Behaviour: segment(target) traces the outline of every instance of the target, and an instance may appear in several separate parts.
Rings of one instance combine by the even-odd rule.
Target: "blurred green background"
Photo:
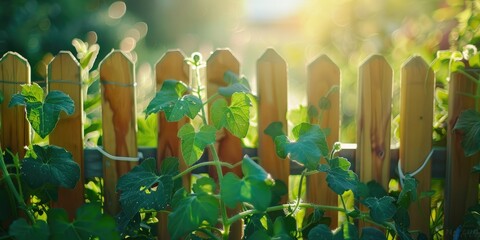
[[[291,109],[305,103],[306,65],[322,54],[326,54],[342,69],[342,122],[341,141],[346,142],[355,142],[356,74],[358,67],[365,58],[374,53],[383,54],[393,67],[395,74],[395,85],[399,86],[398,75],[402,62],[414,54],[421,55],[428,62],[432,61],[437,50],[450,48],[449,38],[452,29],[457,26],[459,13],[463,12],[471,1],[451,0],[232,0],[132,0],[119,1],[99,0],[2,0],[0,7],[0,54],[14,50],[28,59],[32,67],[32,80],[41,80],[45,79],[45,67],[53,56],[61,50],[69,50],[76,53],[71,40],[78,38],[91,44],[97,43],[100,47],[97,63],[112,49],[121,49],[129,53],[136,65],[138,86],[151,86],[153,82],[153,66],[168,49],[181,49],[187,56],[197,51],[207,56],[217,48],[230,48],[242,65],[241,71],[255,87],[255,63],[268,46],[275,48],[288,64],[290,94],[289,99]],[[398,110],[398,87],[394,92],[394,112]],[[145,95],[152,94],[145,90]]]

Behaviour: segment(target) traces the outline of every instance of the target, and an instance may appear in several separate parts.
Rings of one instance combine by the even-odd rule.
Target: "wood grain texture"
[[[70,219],[74,218],[76,211],[84,202],[84,171],[83,130],[83,105],[82,88],[81,69],[79,64],[70,52],[62,51],[48,64],[48,83],[49,91],[59,90],[63,92],[71,97],[75,105],[75,112],[69,116],[62,112],[60,119],[55,128],[49,136],[49,144],[56,145],[62,147],[71,153],[74,161],[80,166],[80,179],[74,189],[59,188],[58,201],[52,205],[55,207],[60,207],[66,209]]]
[[[308,65],[308,73],[307,92],[308,106],[314,106],[320,111],[318,106],[322,97],[327,97],[328,93],[333,87],[337,87],[337,90],[332,92],[328,97],[331,104],[330,108],[322,113],[322,121],[318,123],[322,129],[328,129],[329,133],[327,137],[327,143],[330,150],[334,143],[339,141],[340,113],[340,94],[339,90],[340,84],[340,71],[337,65],[326,55],[322,55]],[[338,206],[338,195],[329,188],[326,179],[326,173],[320,173],[307,177],[307,201],[318,204]],[[336,228],[338,221],[338,212],[332,211],[325,214],[331,218],[331,228]],[[318,121],[318,119],[311,119],[312,122]]]
[[[17,53],[11,52],[7,52],[0,60],[0,87],[4,97],[4,101],[1,105],[1,129],[0,127],[1,137],[0,142],[3,149],[8,149],[14,153],[18,153],[19,157],[23,158],[25,154],[25,150],[24,147],[30,145],[30,126],[26,118],[25,107],[21,106],[16,106],[9,109],[8,105],[13,95],[21,92],[21,84],[30,84],[30,66],[27,60]]]
[[[358,96],[357,119],[357,140],[356,171],[362,181],[365,182],[372,180],[379,182],[385,189],[388,189],[390,162],[391,111],[392,99],[392,77],[393,71],[383,56],[377,55],[372,55],[359,68]]]
[[[103,146],[104,150],[115,156],[137,157],[138,153],[136,135],[136,114],[134,80],[134,65],[121,51],[112,51],[100,64],[100,74],[102,101],[102,114]],[[118,214],[119,210],[118,196],[115,190],[118,179],[138,164],[137,162],[119,161],[103,157],[104,175],[105,211],[112,215]]]
[[[271,122],[282,122],[284,133],[287,133],[287,123],[286,116],[288,107],[287,78],[287,64],[279,54],[275,50],[270,48],[261,56],[257,62],[257,77],[258,107],[258,129],[259,133],[258,152],[261,166],[274,178],[283,181],[289,187],[289,180],[290,164],[289,159],[282,159],[277,156],[274,142],[271,137],[263,132]],[[289,194],[282,198],[282,203],[286,203]]]
[[[434,100],[434,74],[425,61],[420,57],[416,56],[409,59],[401,68],[401,92],[400,115],[400,155],[402,171],[405,173],[410,173],[416,170],[421,166],[431,150],[432,144],[432,135]],[[416,202],[411,205],[409,209],[410,221],[410,229],[415,230],[419,230],[423,233],[428,234],[430,222],[430,198],[423,198],[420,202]],[[431,165],[430,163],[415,177],[419,182],[417,188],[418,193],[425,192],[430,190],[431,173]]]
[[[179,160],[179,167],[180,171],[184,171],[187,167],[181,153],[181,142],[177,135],[178,130],[189,120],[186,117],[178,122],[167,122],[164,112],[158,114],[158,130],[157,162],[157,166],[159,169],[162,160],[168,157],[177,157]],[[161,88],[161,86],[165,80],[174,79],[189,84],[189,66],[184,62],[185,56],[180,50],[166,52],[156,65],[155,77],[157,86],[157,93]],[[168,214],[160,213],[156,216],[159,218],[158,233],[157,237],[160,239],[170,239],[167,226]],[[183,187],[189,191],[191,183],[191,174],[187,174],[182,177]]]
[[[480,153],[470,157],[465,157],[461,144],[462,136],[461,132],[452,130],[456,123],[461,112],[467,109],[475,109],[475,104],[473,98],[464,95],[467,94],[474,94],[479,86],[463,75],[458,73],[453,75],[449,83],[449,110],[447,138],[447,157],[445,199],[444,211],[445,217],[444,225],[445,239],[452,239],[455,229],[463,222],[463,218],[469,207],[473,206],[478,200],[478,189],[479,179],[478,174],[472,173],[473,166],[479,163]],[[479,72],[468,72],[474,75],[478,80]],[[480,109],[475,110],[480,111]]]

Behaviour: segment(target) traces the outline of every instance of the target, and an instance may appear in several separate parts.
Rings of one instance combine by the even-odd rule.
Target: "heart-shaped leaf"
[[[220,95],[228,97],[233,96],[231,95],[237,92],[250,93],[251,93],[251,90],[247,79],[243,77],[240,77],[234,73],[230,71],[226,71],[224,75],[224,81],[226,81],[229,85],[226,87],[220,87],[218,91]]]
[[[370,216],[375,222],[379,223],[383,223],[388,220],[389,220],[394,216],[396,212],[395,200],[394,198],[389,196],[386,196],[379,199],[375,197],[371,197],[367,198],[364,200],[364,204],[370,209]]]
[[[366,227],[362,229],[361,240],[385,240],[387,239],[384,233],[376,228],[370,227]]]
[[[177,203],[173,207],[173,211],[168,216],[168,220],[167,227],[172,239],[174,240],[178,239],[191,232],[196,230],[203,225],[205,225],[205,222],[211,225],[215,225],[219,216],[219,201],[212,195],[201,192],[187,195],[184,189],[180,189],[174,196],[174,201],[172,201]]]
[[[291,160],[297,161],[305,166],[309,170],[316,170],[320,163],[321,156],[328,156],[328,149],[324,133],[322,131],[318,125],[314,125],[307,123],[302,123],[293,128],[292,132],[294,139],[292,142],[285,134],[280,135],[279,127],[279,123],[272,123],[276,125],[267,127],[266,132],[268,134],[274,139],[277,155],[282,158],[286,158],[289,154]]]
[[[18,240],[30,240],[32,239],[45,240],[49,239],[50,232],[49,227],[46,222],[42,220],[38,220],[32,225],[28,224],[24,218],[19,218],[13,222],[10,226],[9,230],[9,234],[13,236]]]
[[[54,129],[59,119],[61,110],[65,112],[69,115],[73,114],[74,110],[74,101],[67,95],[60,91],[52,91],[48,93],[44,100],[43,98],[44,94],[42,89],[38,84],[34,83],[31,85],[22,85],[22,90],[20,94],[13,95],[9,103],[9,107],[20,105],[26,106],[27,118],[35,132],[41,137],[44,138]]]
[[[73,161],[71,154],[64,149],[53,145],[42,146],[34,145],[33,148],[36,158],[29,156],[23,160],[21,171],[24,179],[29,186],[33,188],[38,188],[46,184],[51,184],[58,187],[59,186],[67,188],[74,188],[80,177],[80,168],[78,164]]]
[[[224,127],[234,135],[240,138],[245,137],[248,131],[249,125],[250,110],[250,106],[251,106],[249,97],[244,93],[234,93],[231,98],[231,102],[229,107],[226,100],[222,98],[217,100],[212,104],[211,111],[211,118],[214,125],[218,130]]]
[[[215,137],[216,131],[215,127],[208,125],[203,125],[197,133],[194,128],[191,124],[185,124],[178,132],[178,136],[181,140],[181,148],[183,157],[187,165],[189,166],[195,163],[202,156],[207,145],[211,144],[215,142]]]
[[[67,213],[64,209],[56,209],[58,208],[49,209],[48,214],[48,221],[51,231],[51,240],[57,240],[65,239],[74,240],[90,239],[97,237],[100,239],[121,239],[116,228],[115,220],[111,216],[102,213],[101,205],[96,204],[84,204],[77,211],[75,220],[72,222],[69,221]]]
[[[463,138],[461,142],[464,153],[467,157],[471,156],[480,151],[480,112],[473,110],[467,110],[462,112],[459,117],[455,125],[454,130],[459,130],[463,132]]]
[[[119,223],[119,227],[121,230],[125,229],[128,224],[135,215],[142,209],[156,210],[158,211],[167,208],[170,202],[174,189],[173,175],[167,174],[161,175],[157,173],[156,160],[152,158],[150,158],[143,161],[141,165],[135,167],[128,173],[124,175],[118,180],[117,191],[120,192],[120,202],[122,207],[122,211],[118,217]]]
[[[352,170],[349,170],[350,166],[350,162],[344,158],[339,157],[333,159],[329,161],[330,168],[326,170],[327,174],[326,180],[330,188],[336,193],[340,195],[346,191],[351,190],[356,193],[356,189],[359,182],[358,177]]]
[[[184,116],[188,116],[192,120],[198,113],[202,107],[202,101],[197,97],[193,95],[184,95],[188,90],[188,86],[182,82],[174,80],[166,80],[162,85],[160,91],[156,93],[155,97],[151,100],[145,111],[146,116],[161,111],[165,112],[166,119],[170,122],[177,121],[181,120]]]
[[[273,180],[267,172],[256,163],[246,156],[242,161],[242,171],[245,176],[241,179],[233,173],[227,173],[222,180],[220,184],[221,188],[220,194],[222,199],[228,207],[233,208],[240,202],[247,202],[253,205],[257,209],[262,211],[269,207],[272,197]]]
[[[329,228],[329,227],[323,224],[319,224],[311,230],[310,231],[308,235],[308,239],[324,239],[326,240],[333,239],[333,234]]]

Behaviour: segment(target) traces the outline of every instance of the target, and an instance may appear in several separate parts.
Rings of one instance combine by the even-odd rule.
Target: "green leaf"
[[[187,165],[190,166],[196,162],[202,156],[207,145],[211,144],[215,142],[216,135],[216,129],[212,126],[208,125],[202,126],[199,132],[195,132],[194,127],[190,124],[185,124],[178,132],[178,136],[181,140],[181,144],[182,154]]]
[[[256,231],[247,238],[247,240],[270,240],[271,238],[268,234],[264,229],[261,229]]]
[[[226,71],[224,75],[224,81],[226,81],[229,85],[226,87],[220,87],[218,90],[220,95],[227,97],[229,97],[238,92],[248,93],[252,93],[247,79],[243,77],[239,77],[234,73],[230,71]]]
[[[258,210],[263,211],[270,206],[272,198],[272,193],[273,181],[268,173],[252,160],[246,156],[242,161],[242,171],[245,176],[241,179],[233,173],[227,173],[222,180],[220,184],[221,186],[220,194],[222,199],[228,207],[233,208],[240,202],[247,202],[253,205]]]
[[[316,170],[320,163],[321,156],[328,156],[328,149],[325,136],[319,126],[306,123],[302,123],[294,127],[292,131],[294,139],[292,142],[286,135],[277,135],[280,133],[275,129],[279,127],[278,124],[269,126],[266,131],[273,133],[269,136],[276,136],[274,140],[277,155],[281,158],[286,158],[288,154],[291,160],[297,161],[305,166],[309,170]]]
[[[385,233],[384,233],[376,228],[370,227],[366,227],[362,229],[362,233],[360,239],[363,240],[387,240]]]
[[[195,117],[202,108],[202,101],[198,97],[191,95],[183,95],[188,91],[188,86],[182,82],[174,80],[166,80],[162,85],[160,91],[156,93],[155,97],[151,100],[145,111],[146,116],[161,111],[165,112],[166,119],[170,122],[177,121],[181,120],[184,116],[188,116],[191,119],[196,118]]]
[[[399,203],[405,199],[407,203],[409,203],[416,200],[417,198],[417,183],[416,179],[407,174],[404,179],[403,182],[404,185],[398,197],[397,203]]]
[[[13,222],[10,226],[9,230],[9,234],[13,236],[18,240],[29,240],[33,239],[40,240],[45,240],[49,239],[50,232],[48,226],[46,222],[42,220],[38,220],[32,225],[28,224],[24,218],[19,218]]]
[[[286,135],[284,131],[283,130],[283,124],[280,122],[273,122],[268,125],[268,126],[264,131],[265,134],[269,135],[272,139],[274,141],[277,136]]]
[[[327,172],[326,182],[327,181],[329,187],[336,193],[340,195],[346,191],[351,190],[356,193],[356,189],[359,182],[358,177],[352,170],[349,170],[350,166],[350,162],[347,159],[340,157],[332,159],[329,163],[330,167],[326,172]]]
[[[43,146],[33,145],[33,150],[36,154],[36,158],[31,157],[33,156],[26,157],[23,161],[21,170],[23,178],[30,187],[34,188],[38,188],[46,184],[51,184],[58,187],[58,186],[73,189],[80,178],[80,168],[78,164],[73,161],[71,154],[64,149],[56,146],[51,145]]]
[[[177,204],[175,205],[173,210],[168,217],[168,230],[173,240],[178,239],[191,232],[196,230],[206,222],[211,225],[215,225],[219,216],[219,202],[215,197],[204,193],[197,194],[193,194],[186,196],[185,190],[181,189],[179,194],[174,194],[179,200]]]
[[[210,195],[215,193],[216,191],[217,186],[216,185],[215,180],[209,177],[203,177],[198,179],[197,179],[196,183],[192,185],[193,192],[199,194],[199,193],[210,194]]]
[[[476,173],[480,173],[480,164],[478,164],[473,167],[473,172]]]
[[[389,196],[386,196],[379,199],[374,197],[365,198],[364,203],[370,210],[370,216],[374,221],[378,223],[382,223],[389,220],[394,216],[396,212],[395,200],[394,198]]]
[[[117,190],[120,194],[119,200],[121,204],[122,210],[118,217],[119,223],[119,227],[121,230],[125,229],[128,224],[135,215],[142,209],[159,211],[168,207],[174,187],[173,176],[168,174],[158,175],[156,168],[156,159],[150,158],[143,161],[141,165],[135,167],[128,173],[122,176],[118,181]]]
[[[331,231],[328,226],[324,225],[325,224],[321,224],[319,225],[318,225],[311,230],[308,235],[308,239],[319,239],[326,240],[333,239],[333,235]]]
[[[116,229],[116,225],[114,219],[110,216],[106,214],[102,214],[102,210],[100,204],[84,204],[77,211],[75,220],[72,222],[69,221],[67,213],[64,209],[49,209],[48,214],[48,221],[52,235],[50,239],[55,240],[67,239],[72,240],[92,239],[93,237],[97,237],[100,239],[121,239]]]
[[[341,226],[341,228],[337,231],[335,233],[333,237],[334,240],[342,240],[346,239],[351,240],[357,240],[359,239],[358,234],[359,234],[356,226],[352,224],[347,221],[344,221]]]
[[[471,156],[480,151],[480,113],[474,110],[467,110],[462,112],[459,117],[455,125],[454,130],[460,130],[463,134],[463,138],[461,142],[462,147],[464,151],[464,153],[467,157]]]
[[[222,98],[214,102],[211,108],[211,118],[214,125],[218,130],[224,127],[234,135],[240,138],[242,138],[246,136],[249,127],[250,101],[249,97],[244,93],[234,93],[231,98],[230,106],[227,106],[227,101]]]
[[[398,239],[405,240],[413,240],[413,239],[408,229],[406,229],[402,227],[397,224],[395,224],[396,231],[397,233]]]
[[[296,233],[296,221],[294,217],[292,216],[289,216],[285,217],[278,217],[275,219],[274,226],[274,234],[273,239],[289,240],[293,240]]]
[[[27,118],[35,132],[41,137],[44,138],[54,129],[59,119],[61,110],[65,112],[69,115],[73,114],[74,110],[74,101],[67,95],[60,91],[52,91],[48,93],[44,100],[43,98],[44,94],[42,89],[38,84],[34,83],[31,85],[22,85],[22,89],[21,94],[14,94],[8,106],[11,107],[19,105],[26,106]]]

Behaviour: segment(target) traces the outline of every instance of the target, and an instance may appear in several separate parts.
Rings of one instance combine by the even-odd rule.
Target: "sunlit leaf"
[[[231,95],[237,92],[250,93],[251,93],[251,90],[248,82],[246,78],[237,76],[236,74],[230,71],[226,71],[224,75],[224,80],[228,83],[228,87],[220,87],[218,90],[220,95],[228,97],[233,96]]]
[[[197,133],[194,128],[191,124],[185,124],[178,132],[178,136],[181,140],[181,145],[182,155],[187,165],[189,166],[195,163],[203,154],[205,148],[210,144],[215,143],[215,135],[217,130],[212,126],[208,125],[202,126]]]
[[[192,188],[195,193],[201,193],[210,194],[214,194],[216,190],[217,186],[216,185],[215,180],[209,177],[204,177],[197,179],[197,181],[193,184]]]
[[[27,118],[35,132],[41,137],[44,138],[54,129],[59,119],[61,110],[70,115],[74,113],[74,101],[67,95],[60,91],[50,91],[44,99],[43,89],[38,84],[34,83],[31,85],[22,85],[22,90],[20,94],[13,95],[8,106],[11,107],[19,105],[22,105],[26,107],[27,114]]]
[[[340,195],[346,191],[351,190],[355,193],[359,181],[357,175],[353,171],[349,169],[350,167],[350,162],[344,158],[339,157],[331,160],[329,164],[330,168],[326,170],[327,174],[326,180],[330,188],[336,193]]]
[[[218,130],[224,127],[230,132],[234,135],[240,138],[245,137],[248,131],[249,126],[250,108],[250,100],[246,93],[234,93],[231,98],[231,102],[229,107],[226,100],[222,98],[217,100],[212,104],[211,111],[211,118],[214,125]]]
[[[467,110],[462,112],[459,117],[455,125],[454,130],[460,130],[463,134],[463,138],[461,142],[462,147],[464,151],[464,153],[467,157],[471,156],[480,151],[480,113],[474,110]]]
[[[161,89],[157,92],[155,96],[150,102],[145,111],[146,116],[161,111],[165,112],[166,119],[170,122],[177,121],[181,120],[185,115],[192,119],[196,116],[202,107],[202,101],[197,97],[193,95],[184,95],[188,90],[188,86],[182,82],[174,80],[166,80],[162,85]]]

